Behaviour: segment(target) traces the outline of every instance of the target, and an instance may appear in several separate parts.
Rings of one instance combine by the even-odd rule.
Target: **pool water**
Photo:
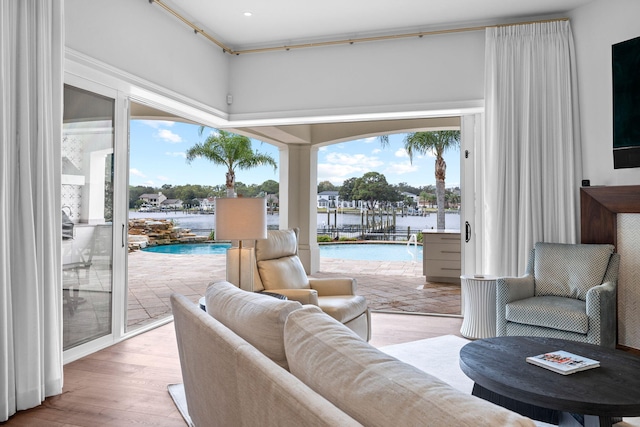
[[[416,246],[412,245],[408,248],[406,244],[370,244],[336,244],[320,245],[320,257],[356,260],[393,261],[417,261],[422,260],[422,246]]]
[[[231,243],[196,243],[192,244],[181,244],[163,245],[148,247],[142,250],[149,252],[168,254],[191,255],[201,255],[222,254],[226,254],[226,250],[231,247]]]
[[[418,261],[422,259],[422,246],[416,246],[412,245],[408,248],[406,244],[330,244],[320,245],[320,257],[354,260],[393,261]],[[182,255],[199,255],[226,254],[226,250],[232,246],[228,243],[198,243],[194,244],[178,244],[154,246],[143,249],[143,251],[167,254]]]

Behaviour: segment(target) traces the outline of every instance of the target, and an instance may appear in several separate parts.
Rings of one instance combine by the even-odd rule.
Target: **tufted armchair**
[[[306,273],[298,255],[297,229],[292,230],[269,230],[267,240],[256,240],[255,245],[255,270],[253,276],[253,291],[265,291],[285,295],[288,299],[298,301],[303,304],[311,304],[319,306],[323,311],[355,332],[367,342],[370,338],[370,314],[365,297],[355,295],[357,282],[353,278],[309,278]]]
[[[612,245],[542,243],[538,242],[530,253],[525,275],[521,277],[505,277],[497,279],[496,288],[496,320],[497,336],[510,336],[517,335],[551,337],[585,342],[614,348],[616,344],[616,293],[619,258]]]

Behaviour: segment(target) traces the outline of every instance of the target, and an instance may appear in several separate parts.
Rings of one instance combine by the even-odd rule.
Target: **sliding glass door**
[[[64,91],[64,117],[62,147],[62,227],[63,245],[62,249],[63,267],[63,337],[64,351],[75,347],[112,334],[113,324],[113,242],[115,99],[110,98],[65,84]]]

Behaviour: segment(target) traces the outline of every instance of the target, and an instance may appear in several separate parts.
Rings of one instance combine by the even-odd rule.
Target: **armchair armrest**
[[[300,302],[302,304],[307,304],[318,305],[318,291],[311,289],[271,289],[267,292],[270,292],[280,294],[285,296],[291,300]]]
[[[503,300],[504,304],[514,301],[532,297],[535,295],[535,281],[533,275],[526,275],[519,277],[506,277],[498,278],[496,284],[496,293],[498,301]]]
[[[533,275],[529,274],[519,277],[506,277],[498,278],[496,282],[496,336],[506,336],[506,305],[510,302],[535,296],[535,281]]]
[[[318,292],[318,296],[350,295],[355,295],[357,284],[356,279],[348,278],[309,278],[310,287]]]
[[[606,347],[615,348],[616,342],[616,324],[617,320],[616,303],[616,282],[607,282],[589,289],[586,296],[586,311],[589,321],[588,342],[593,342]]]

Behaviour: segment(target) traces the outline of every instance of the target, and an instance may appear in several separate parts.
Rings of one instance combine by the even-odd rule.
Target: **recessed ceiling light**
[[[252,16],[252,12],[244,12],[244,16],[248,17]]]

